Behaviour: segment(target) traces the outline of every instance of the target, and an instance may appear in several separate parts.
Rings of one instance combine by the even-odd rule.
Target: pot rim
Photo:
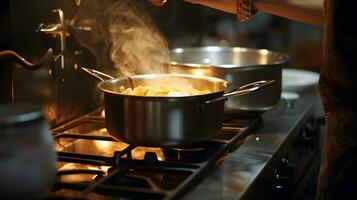
[[[187,74],[144,74],[140,75],[137,75],[117,78],[106,80],[97,84],[97,87],[102,91],[106,93],[107,93],[124,97],[134,98],[147,99],[175,100],[180,99],[189,99],[197,97],[210,96],[215,94],[224,93],[224,90],[232,86],[232,83],[220,78],[208,76],[195,75]],[[105,88],[104,85],[110,83],[116,83],[124,80],[143,79],[152,79],[159,78],[161,77],[181,77],[206,80],[219,83],[224,87],[224,89],[206,94],[193,95],[185,96],[142,96],[134,95],[122,94],[118,92],[110,90]]]
[[[251,64],[243,65],[231,64],[215,65],[200,63],[191,63],[172,61],[169,63],[172,65],[180,65],[190,67],[203,67],[207,68],[228,69],[242,69],[261,67],[274,66],[283,64],[289,61],[290,57],[286,54],[266,49],[253,48],[237,47],[231,47],[209,46],[205,46],[203,47],[198,47],[178,48],[172,49],[171,52],[176,53],[181,53],[185,51],[194,51],[201,50],[211,52],[231,51],[238,52],[256,52],[264,54],[271,54],[279,56],[280,59],[274,62],[269,63],[265,64]]]

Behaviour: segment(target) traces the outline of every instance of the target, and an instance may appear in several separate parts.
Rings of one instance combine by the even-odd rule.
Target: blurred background
[[[182,47],[215,45],[224,46],[234,46],[256,48],[264,48],[285,53],[291,57],[290,67],[313,70],[318,72],[321,65],[322,51],[321,52],[322,44],[323,29],[319,27],[292,21],[284,18],[264,13],[259,13],[249,21],[245,22],[238,22],[235,15],[229,14],[216,10],[197,5],[190,4],[177,0],[171,0],[166,3],[164,7],[155,7],[150,5],[144,4],[157,25],[167,39],[171,48]]]

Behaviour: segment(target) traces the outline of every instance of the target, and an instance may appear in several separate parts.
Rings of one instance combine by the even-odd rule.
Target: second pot
[[[254,49],[235,47],[226,47],[208,46],[210,47],[188,48],[179,48],[171,50],[171,57],[172,61],[168,72],[175,73],[201,75],[219,77],[233,84],[232,88],[252,82],[260,80],[275,80],[275,83],[261,89],[253,94],[230,98],[225,105],[225,115],[235,115],[258,114],[270,109],[280,101],[282,73],[282,66],[289,60],[288,56],[280,53],[271,51],[264,49]]]

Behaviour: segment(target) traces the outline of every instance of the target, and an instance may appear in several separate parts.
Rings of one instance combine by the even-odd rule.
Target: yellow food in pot
[[[143,96],[185,96],[198,95],[202,95],[211,93],[211,91],[209,90],[199,90],[195,89],[192,87],[191,89],[187,89],[173,88],[160,86],[154,87],[138,86],[133,89],[131,88],[125,88],[124,86],[120,86],[119,90],[121,95],[122,94],[128,95]]]

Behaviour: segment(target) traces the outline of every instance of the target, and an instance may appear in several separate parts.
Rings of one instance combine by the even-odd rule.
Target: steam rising
[[[144,73],[153,73],[162,72],[164,64],[169,62],[169,53],[168,46],[165,40],[147,15],[146,15],[144,11],[135,6],[132,0],[121,0],[116,3],[108,10],[110,18],[109,19],[109,31],[112,39],[111,58],[115,64],[116,68],[120,69],[124,75],[130,75]]]
[[[136,1],[130,0],[119,0],[104,9],[102,5],[105,5],[104,1],[98,0],[96,1],[90,0],[83,2],[75,19],[74,26],[77,28],[76,33],[77,39],[93,53],[99,65],[104,64],[107,66],[109,62],[116,70],[109,69],[105,71],[114,71],[115,76],[129,76],[137,74],[156,73],[163,73],[165,68],[165,64],[170,62],[169,49],[166,41],[149,17]],[[81,31],[77,31],[82,27],[86,27],[87,32]],[[97,9],[93,9],[94,5]]]

